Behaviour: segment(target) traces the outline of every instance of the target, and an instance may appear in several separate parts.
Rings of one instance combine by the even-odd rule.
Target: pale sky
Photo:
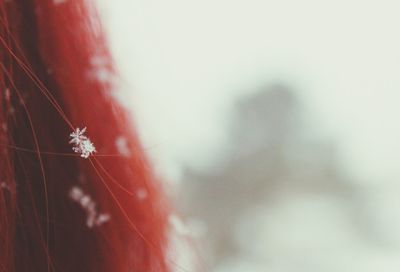
[[[196,168],[206,169],[222,156],[226,147],[230,110],[233,102],[247,92],[256,91],[258,86],[278,81],[294,87],[305,107],[309,122],[315,129],[309,132],[317,137],[326,137],[338,142],[340,161],[349,174],[373,183],[390,182],[396,183],[400,175],[400,124],[398,120],[400,95],[400,35],[398,30],[400,2],[384,0],[377,1],[345,0],[326,1],[314,0],[293,1],[249,0],[172,0],[168,1],[154,0],[97,0],[111,43],[114,56],[125,81],[124,90],[128,91],[141,135],[159,170],[171,179],[179,180],[182,166],[186,164]]]

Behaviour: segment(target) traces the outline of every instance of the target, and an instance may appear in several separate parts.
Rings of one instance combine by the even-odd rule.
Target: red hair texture
[[[79,0],[0,0],[0,45],[1,49],[0,96],[0,164],[0,271],[8,272],[79,271],[113,272],[132,271],[170,271],[171,265],[166,256],[169,206],[160,189],[161,184],[155,179],[134,129],[126,112],[115,99],[114,90],[115,74],[102,29],[91,1]],[[87,127],[86,134],[98,150],[86,159],[71,150],[69,134],[76,129]]]

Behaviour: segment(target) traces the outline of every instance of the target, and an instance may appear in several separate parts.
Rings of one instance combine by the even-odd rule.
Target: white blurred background
[[[158,172],[172,190],[178,207],[185,218],[188,226],[196,230],[193,239],[198,240],[201,257],[207,265],[207,270],[216,272],[271,271],[313,272],[318,271],[400,271],[400,124],[399,120],[400,84],[400,1],[337,0],[333,1],[307,0],[298,1],[246,0],[96,0],[98,4],[122,80],[121,91],[132,108],[143,142]]]

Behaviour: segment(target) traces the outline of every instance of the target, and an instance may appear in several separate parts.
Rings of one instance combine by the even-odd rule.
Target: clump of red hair
[[[116,100],[113,89],[115,76],[110,56],[99,21],[90,1],[80,0],[0,0],[0,151],[0,271],[10,272],[17,271],[97,271],[169,271],[169,264],[166,257],[168,207],[160,190],[161,184],[155,180],[137,136],[125,111]],[[85,159],[71,150],[69,134],[78,128],[87,127],[87,135],[94,144],[97,152]],[[88,216],[99,220],[88,224]],[[98,219],[100,215],[104,215],[103,220]]]

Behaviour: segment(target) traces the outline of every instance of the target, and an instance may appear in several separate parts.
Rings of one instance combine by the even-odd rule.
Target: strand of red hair
[[[108,271],[170,271],[171,263],[166,256],[167,247],[169,206],[163,195],[161,183],[157,181],[150,167],[128,115],[115,98],[115,73],[100,22],[90,1],[74,0],[0,0],[0,89],[0,247],[0,271],[8,272],[37,271]],[[73,131],[87,126],[87,133],[97,150],[86,159],[71,150],[69,134]]]

